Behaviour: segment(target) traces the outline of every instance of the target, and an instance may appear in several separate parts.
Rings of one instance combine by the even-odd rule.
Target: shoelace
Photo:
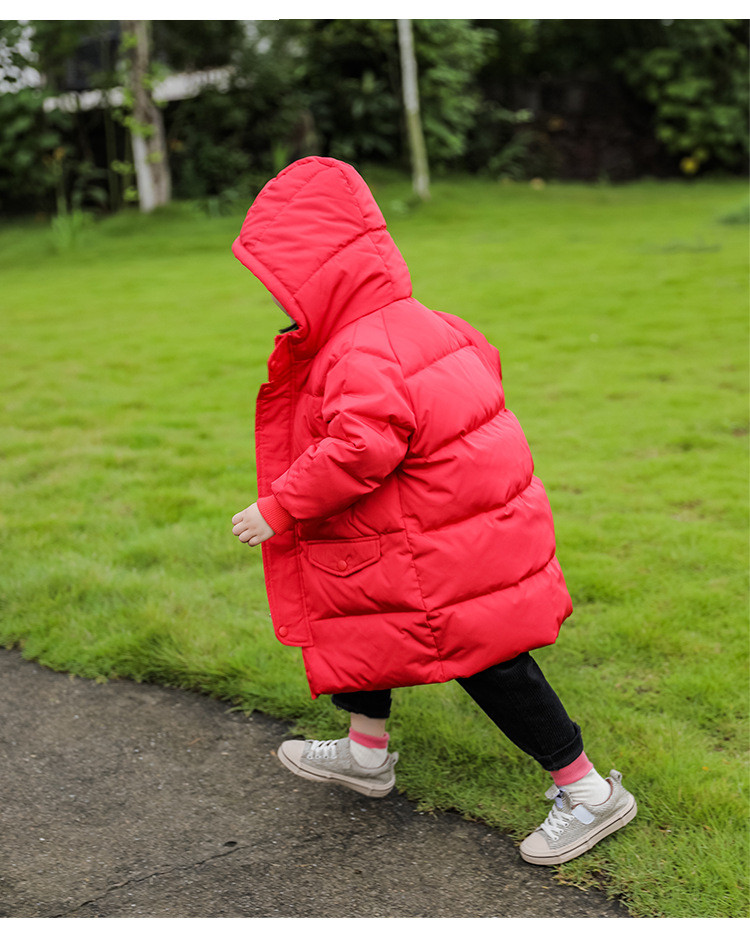
[[[539,828],[547,834],[553,841],[557,841],[560,834],[568,824],[574,817],[573,815],[563,812],[558,806],[554,806],[550,811],[546,819]]]
[[[337,740],[332,740],[314,741],[311,745],[309,756],[313,758],[320,758],[324,759],[336,757],[336,750]]]

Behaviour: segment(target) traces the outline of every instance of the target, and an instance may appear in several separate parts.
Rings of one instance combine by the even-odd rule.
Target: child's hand
[[[232,517],[233,527],[233,534],[237,536],[241,542],[245,542],[250,546],[255,546],[272,537],[275,533],[262,516],[257,507],[257,503],[253,503],[248,508]]]

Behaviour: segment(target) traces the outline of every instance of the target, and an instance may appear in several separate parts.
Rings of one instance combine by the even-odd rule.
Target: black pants
[[[517,746],[536,760],[547,771],[558,770],[573,762],[583,751],[581,731],[578,725],[570,719],[558,697],[547,681],[538,665],[528,653],[523,653],[514,659],[494,666],[471,677],[456,680],[506,736]],[[347,711],[379,719],[390,717],[391,690],[336,693],[332,698],[333,704]]]

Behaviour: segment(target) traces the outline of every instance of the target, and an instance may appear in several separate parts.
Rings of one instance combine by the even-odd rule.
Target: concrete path
[[[454,814],[422,814],[398,792],[376,801],[342,788],[309,783],[289,775],[273,754],[280,740],[290,735],[288,725],[256,713],[251,716],[230,712],[227,705],[193,693],[122,681],[100,684],[55,672],[23,660],[18,652],[0,649],[0,916],[8,918],[202,918],[379,918],[623,918],[628,913],[601,893],[556,885],[552,871],[523,863],[510,837]]]

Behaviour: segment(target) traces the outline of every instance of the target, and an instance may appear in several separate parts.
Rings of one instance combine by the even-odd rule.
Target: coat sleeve
[[[398,363],[375,354],[352,350],[336,361],[327,372],[321,412],[327,426],[327,436],[306,449],[283,475],[273,482],[271,490],[282,507],[294,518],[300,520],[328,517],[342,511],[359,498],[378,487],[405,457],[414,427],[414,417],[401,367]]]

